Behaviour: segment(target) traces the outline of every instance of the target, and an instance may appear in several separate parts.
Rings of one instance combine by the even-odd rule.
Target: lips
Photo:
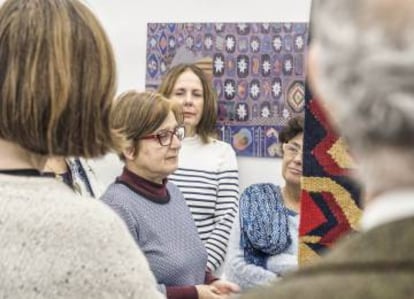
[[[289,168],[289,171],[294,174],[298,175],[302,175],[302,170],[293,168]]]

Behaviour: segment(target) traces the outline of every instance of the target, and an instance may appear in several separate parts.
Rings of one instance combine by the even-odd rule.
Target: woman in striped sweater
[[[218,270],[223,263],[227,250],[231,229],[237,212],[239,191],[238,168],[235,153],[230,145],[214,138],[217,113],[217,100],[216,95],[205,73],[195,65],[189,64],[180,64],[171,68],[164,78],[159,88],[159,92],[168,98],[183,106],[184,124],[187,132],[179,155],[179,168],[168,178],[177,185],[183,194],[194,218],[199,234],[208,252],[208,269],[214,272]]]

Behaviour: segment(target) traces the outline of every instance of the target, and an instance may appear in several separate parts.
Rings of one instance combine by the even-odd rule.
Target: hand
[[[220,290],[216,287],[212,285],[197,285],[195,286],[198,294],[198,299],[226,299],[229,297],[225,294],[221,294]]]
[[[224,280],[217,280],[212,283],[209,285],[215,287],[219,290],[221,294],[225,294],[228,295],[232,293],[238,293],[240,292],[240,288],[237,284]]]

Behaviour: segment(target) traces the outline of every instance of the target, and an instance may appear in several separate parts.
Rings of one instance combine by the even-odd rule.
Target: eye
[[[169,138],[169,132],[167,131],[163,131],[159,132],[158,134],[155,135],[159,136],[157,137],[161,139],[165,139]]]

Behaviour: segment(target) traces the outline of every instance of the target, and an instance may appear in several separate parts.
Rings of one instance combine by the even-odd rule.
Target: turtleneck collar
[[[139,176],[133,172],[124,167],[123,172],[116,180],[116,183],[124,184],[133,191],[149,200],[159,204],[163,204],[168,203],[170,199],[170,195],[167,189],[166,185],[168,181],[166,177],[161,184],[155,183],[147,180]]]

